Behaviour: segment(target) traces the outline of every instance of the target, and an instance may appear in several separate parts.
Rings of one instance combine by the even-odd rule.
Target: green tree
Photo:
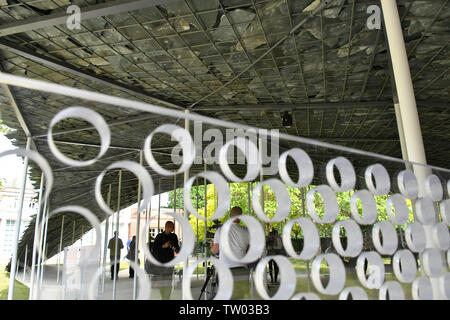
[[[302,199],[307,197],[305,188],[293,188],[287,185],[286,188],[291,198],[291,210],[285,221],[281,222],[275,222],[271,224],[265,224],[267,232],[270,226],[281,232],[285,222],[295,218],[304,216],[310,218],[306,204]],[[248,183],[229,183],[231,198],[231,203],[230,207],[238,206],[243,209],[243,214],[249,213]],[[351,213],[350,204],[353,191],[348,192],[336,192],[339,208],[338,221],[351,218]],[[276,196],[270,187],[264,185],[264,212],[269,218],[273,218],[277,210]],[[222,201],[217,196],[217,192],[212,184],[209,184],[207,190],[207,217],[212,217],[218,202]],[[194,216],[190,215],[190,222],[196,236],[198,231],[199,241],[204,241],[205,235],[205,225],[204,220],[198,219]],[[378,214],[377,221],[388,220],[386,209],[386,202],[389,195],[384,196],[375,196]],[[335,223],[331,224],[316,224],[320,237],[331,237],[332,230]],[[204,217],[204,184],[198,186],[198,213]],[[324,205],[323,200],[320,195],[316,193],[314,199],[315,209],[318,215],[322,217],[324,213]],[[291,238],[303,238],[302,231],[298,224],[294,224],[291,231]],[[184,208],[183,194],[184,189],[177,189],[177,208]],[[195,185],[191,190],[191,200],[194,207],[197,207],[197,188]],[[173,208],[174,198],[174,192],[170,190],[168,206]],[[228,211],[225,216],[218,220],[221,225],[230,217]],[[255,182],[250,184],[250,197],[253,197],[253,188],[258,184]],[[208,221],[208,231],[213,231],[214,221]],[[370,232],[371,226],[361,226],[362,232]],[[361,215],[363,212],[363,208],[361,203],[358,199],[357,206]],[[410,222],[413,218],[412,213],[411,202],[407,201],[410,211]],[[252,208],[250,215],[256,216]],[[314,187],[310,185],[310,189]]]

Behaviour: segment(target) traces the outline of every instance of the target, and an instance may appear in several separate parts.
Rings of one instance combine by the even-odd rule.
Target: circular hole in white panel
[[[221,228],[220,237],[221,250],[223,250],[223,252],[231,261],[235,262],[248,264],[253,262],[259,259],[262,255],[264,250],[265,244],[265,238],[264,231],[259,221],[255,218],[249,215],[240,215],[231,218],[227,221],[224,224]],[[232,249],[229,236],[229,232],[232,225],[238,219],[246,225],[249,232],[250,238],[250,244],[247,252],[244,257],[236,257]]]
[[[350,297],[352,301],[353,300],[368,300],[368,296],[364,289],[360,287],[355,286],[353,287],[348,287],[346,288],[341,292],[339,296],[339,300],[349,300]]]
[[[408,222],[409,216],[409,210],[405,199],[402,195],[398,194],[394,194],[387,199],[386,204],[386,210],[390,220],[393,224],[398,225],[402,225]]]
[[[153,130],[150,134],[146,139],[144,143],[144,156],[148,164],[159,174],[165,176],[170,176],[178,174],[183,172],[189,169],[193,163],[195,156],[195,146],[191,136],[189,132],[183,128],[172,124],[164,124]],[[182,163],[178,170],[174,171],[168,170],[164,168],[157,162],[153,156],[151,145],[153,137],[158,133],[167,134],[171,136],[171,141],[177,141],[182,150]]]
[[[423,268],[426,274],[430,277],[440,277],[444,269],[444,262],[442,259],[441,255],[440,250],[439,250],[435,248],[426,248],[423,253],[422,256],[422,262]]]
[[[356,177],[355,172],[353,166],[349,160],[343,157],[338,157],[331,160],[327,163],[326,170],[326,174],[327,180],[329,184],[335,191],[340,192],[345,192],[353,189],[355,185],[356,181]],[[341,183],[340,186],[335,178],[334,167],[336,167],[339,172]]]
[[[385,273],[385,269],[383,261],[380,255],[377,252],[372,251],[368,252],[364,252],[358,257],[357,262],[356,268],[357,274],[359,280],[363,286],[369,289],[379,289],[384,281]]]
[[[434,225],[432,235],[433,241],[438,249],[445,251],[445,250],[449,249],[450,243],[450,236],[449,232],[448,227],[447,225],[441,222]]]
[[[393,270],[396,277],[400,282],[405,283],[410,283],[414,281],[417,275],[417,263],[415,257],[411,251],[404,249],[405,250],[400,250],[396,252],[392,259]]]
[[[378,252],[383,255],[392,255],[397,250],[398,244],[398,238],[397,233],[394,226],[390,222],[386,221],[379,221],[373,226],[372,231],[372,240],[375,247]]]
[[[431,198],[419,198],[416,202],[415,206],[416,210],[416,214],[418,219],[422,224],[427,225],[433,225],[436,221],[437,215],[435,206]]]
[[[254,277],[255,286],[258,293],[263,299],[268,300],[283,300],[290,299],[295,292],[296,286],[296,275],[295,270],[290,261],[286,257],[279,255],[274,256],[268,256],[260,260],[255,270]],[[266,266],[270,260],[274,260],[278,266],[281,277],[280,285],[276,293],[271,297],[269,295],[266,290],[264,283],[264,278],[266,274]]]
[[[418,222],[414,222],[409,224],[408,224],[405,230],[405,239],[408,247],[411,251],[419,253],[425,250],[426,244],[426,235],[425,230],[422,224]]]
[[[377,211],[376,202],[374,196],[367,190],[359,190],[353,194],[350,200],[350,206],[352,217],[355,221],[362,225],[369,225],[375,223],[377,216]],[[362,211],[363,215],[361,216],[359,211],[358,204],[358,199],[360,202],[362,207]]]
[[[320,246],[320,240],[319,233],[316,226],[312,221],[307,218],[302,217],[289,220],[284,226],[282,236],[283,246],[285,249],[287,254],[291,257],[298,260],[310,260],[316,255],[319,250]],[[292,228],[297,222],[302,230],[303,236],[303,248],[300,254],[297,254],[293,247],[291,239],[291,232]]]
[[[306,201],[308,211],[310,215],[314,222],[319,223],[332,223],[336,220],[339,210],[337,198],[334,192],[329,186],[325,185],[321,185],[312,189],[307,193]],[[316,211],[315,198],[315,193],[318,193],[321,197],[323,202],[323,206],[318,206],[319,209],[323,207],[324,212],[321,218],[319,211]]]
[[[231,140],[221,147],[219,154],[219,164],[221,169],[224,174],[230,181],[239,183],[248,181],[252,181],[256,179],[261,169],[262,163],[261,156],[258,149],[254,143],[249,139],[238,137],[232,140]],[[234,174],[229,165],[228,153],[228,149],[233,146],[237,147],[244,155],[247,163],[247,170],[246,174],[244,178],[240,178]]]
[[[217,190],[218,205],[214,212],[214,214],[208,219],[212,220],[210,221],[219,219],[225,215],[230,207],[231,201],[231,195],[229,185],[223,177],[219,173],[211,171],[205,171],[194,176],[189,179],[186,183],[184,187],[184,202],[186,210],[197,218],[200,219],[205,220],[206,218],[200,215],[194,207],[192,203],[191,194],[191,189],[196,179],[203,178],[211,182],[214,186],[215,190]]]
[[[379,196],[385,195],[389,193],[391,185],[389,175],[385,167],[380,164],[375,164],[368,167],[365,172],[365,179],[367,187],[374,195]],[[373,179],[376,181],[374,185]]]
[[[283,221],[287,217],[290,212],[291,208],[291,199],[289,194],[285,186],[280,180],[276,179],[269,179],[257,184],[253,191],[252,202],[253,208],[257,216],[263,221],[267,223],[279,222]],[[273,218],[268,218],[265,213],[261,205],[261,195],[263,192],[263,186],[266,185],[271,188],[276,199],[277,210]]]
[[[308,186],[312,181],[314,175],[314,171],[313,164],[309,156],[306,152],[301,149],[297,148],[293,148],[283,153],[280,157],[278,162],[279,172],[281,178],[284,183],[292,187],[300,188]],[[299,172],[298,178],[296,182],[292,181],[292,180],[287,170],[287,162],[289,156],[294,160],[296,165]]]
[[[86,166],[93,164],[107,152],[111,141],[111,134],[108,125],[100,114],[88,108],[78,106],[74,106],[62,110],[55,115],[49,124],[47,138],[49,147],[53,155],[60,161],[68,165],[77,167]],[[68,157],[59,151],[55,144],[52,131],[54,126],[59,122],[69,118],[74,118],[81,119],[93,125],[99,134],[100,140],[100,150],[98,155],[93,159],[85,161],[79,161]]]
[[[432,300],[433,298],[433,294],[431,282],[428,277],[419,277],[414,280],[412,287],[412,296],[414,300]]]
[[[319,296],[313,293],[308,293],[300,292],[302,293],[298,293],[291,298],[291,300],[321,300]]]
[[[99,206],[103,211],[109,215],[114,215],[114,213],[108,206],[105,202],[101,193],[101,187],[103,179],[106,174],[108,170],[115,169],[121,169],[128,170],[136,176],[140,182],[142,187],[143,200],[138,208],[138,212],[141,212],[148,204],[151,200],[152,195],[153,197],[154,187],[153,182],[150,175],[146,169],[138,163],[132,161],[124,160],[115,162],[110,165],[98,175],[95,185],[95,198]]]
[[[381,287],[379,291],[379,300],[405,300],[405,297],[404,292],[402,286],[397,282],[393,281],[389,281],[384,283]]]
[[[443,187],[439,177],[433,174],[431,174],[426,178],[425,185],[425,191],[428,197],[432,199],[433,201],[437,202],[442,200],[443,196]]]
[[[158,218],[155,216],[151,217],[146,223],[144,227],[144,231],[140,237],[140,247],[143,248],[145,254],[146,260],[148,260],[153,264],[162,267],[172,267],[182,262],[186,261],[194,250],[195,240],[194,233],[189,221],[185,216],[175,212],[168,212],[165,214],[172,217],[176,222],[180,224],[181,228],[181,232],[183,235],[183,240],[181,245],[181,249],[173,259],[167,262],[163,263],[157,260],[154,256],[150,251],[147,242],[148,241],[149,227],[152,221]]]
[[[360,228],[358,224],[354,221],[350,219],[337,221],[333,227],[332,236],[333,246],[341,257],[355,257],[359,255],[362,250],[363,244],[363,236]],[[343,247],[341,241],[340,235],[341,231],[341,227],[344,228],[347,238],[347,245],[345,250]]]
[[[233,276],[229,268],[223,263],[220,260],[213,257],[208,258],[214,266],[217,271],[217,275],[221,280],[218,284],[218,288],[214,300],[226,300],[230,299],[232,295],[234,282],[233,280]],[[190,265],[185,273],[183,273],[183,300],[194,300],[194,297],[192,295],[191,285],[191,281],[193,274],[199,263],[203,263],[203,265],[206,265],[206,259],[199,259]]]
[[[406,198],[413,199],[417,198],[419,190],[418,182],[416,177],[414,173],[412,171],[408,170],[403,170],[398,174],[397,179],[398,186],[400,191],[402,195],[406,197]]]
[[[345,284],[346,278],[346,273],[344,265],[342,261],[338,255],[331,253],[329,254],[321,254],[315,258],[312,264],[311,275],[313,283],[315,287],[320,293],[330,295],[336,295],[343,290]],[[321,262],[324,260],[324,258],[329,268],[329,279],[328,283],[326,287],[324,287],[321,279],[320,268]]]

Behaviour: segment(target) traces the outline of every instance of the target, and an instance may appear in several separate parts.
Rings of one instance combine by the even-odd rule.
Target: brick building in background
[[[167,213],[174,213],[174,208],[161,208],[160,211],[159,229],[158,226],[158,208],[152,208],[150,216],[147,218],[150,222],[149,229],[149,233],[153,240],[156,236],[156,235],[164,230],[165,223],[168,221],[174,221],[174,218]],[[136,234],[137,220],[137,208],[133,207],[131,210],[131,214],[128,227],[128,239],[130,239]],[[144,210],[140,215],[140,228],[139,235],[141,236],[146,224],[146,214]],[[179,240],[182,239],[182,229],[180,224],[175,221],[175,232]],[[183,210],[177,209],[177,214],[184,215]]]

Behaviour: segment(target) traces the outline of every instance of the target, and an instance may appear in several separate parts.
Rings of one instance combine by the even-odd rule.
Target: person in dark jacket
[[[174,229],[174,223],[171,221],[167,221],[165,225],[165,230],[157,235],[153,243],[152,249],[152,253],[156,260],[162,263],[166,263],[170,261],[174,258],[176,253],[180,252],[180,248],[177,235],[173,233]],[[160,290],[161,298],[166,300],[170,298],[172,287],[172,283],[173,267],[165,267],[163,273],[159,274],[153,276],[153,280],[157,283]]]
[[[154,241],[153,246],[153,253],[155,258],[160,262],[165,263],[171,261],[175,257],[175,253],[179,252],[180,248],[177,235],[173,233],[174,229],[174,223],[171,221],[167,221],[165,225],[165,230],[157,235]]]
[[[118,237],[117,233],[115,230],[113,238],[110,239],[108,243],[108,248],[110,249],[110,253],[111,269],[110,268],[111,276],[111,280],[113,280],[115,276],[117,280],[118,276],[119,270],[120,269],[120,265],[121,249],[123,249],[124,248],[122,240]],[[116,240],[118,245],[117,252],[117,257],[115,256],[116,252]]]
[[[135,256],[136,250],[136,236],[133,236],[131,241],[129,245],[128,253],[126,257],[129,260],[134,263],[136,255]],[[130,264],[129,271],[129,278],[134,278],[134,269]],[[140,260],[138,257],[137,262],[138,266],[140,264]]]

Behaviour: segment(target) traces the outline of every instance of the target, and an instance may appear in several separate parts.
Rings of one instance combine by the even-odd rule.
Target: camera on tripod
[[[217,288],[218,284],[218,277],[217,279],[215,268],[213,264],[209,265],[204,264],[205,268],[206,278],[200,293],[198,300],[200,300],[203,294],[206,294],[206,298],[210,300],[213,299],[216,293]]]
[[[223,225],[217,220],[215,220],[214,222],[213,220],[213,225],[210,227],[208,228],[211,230],[216,230]],[[214,233],[208,230],[207,229],[206,238],[209,239],[213,239],[215,234],[215,231]]]

